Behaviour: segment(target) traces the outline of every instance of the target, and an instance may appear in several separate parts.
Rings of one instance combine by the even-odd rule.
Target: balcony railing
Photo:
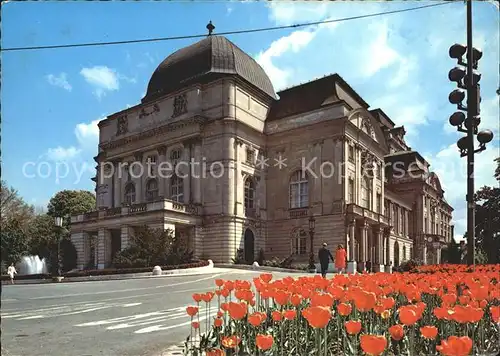
[[[307,217],[309,214],[309,210],[306,206],[306,208],[298,208],[290,209],[289,212],[289,218],[296,218]]]
[[[142,213],[152,211],[167,211],[180,212],[195,215],[199,215],[198,207],[197,205],[189,204],[189,205],[165,199],[155,201],[135,204],[129,206],[108,208],[100,211],[94,211],[72,217],[71,222],[79,222],[95,220],[102,218]]]
[[[355,214],[360,216],[382,224],[387,225],[388,223],[388,219],[383,215],[372,211],[366,208],[359,206],[355,204],[348,204],[347,207],[347,212],[350,213]]]

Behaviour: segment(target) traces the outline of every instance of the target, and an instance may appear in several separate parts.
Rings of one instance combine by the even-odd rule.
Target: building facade
[[[349,261],[355,261],[362,267],[369,263],[378,271],[414,257],[429,263],[440,263],[440,250],[452,237],[452,209],[444,198],[439,179],[419,153],[407,146],[404,140],[405,129],[398,126],[380,109],[372,109],[337,73],[275,93],[271,82],[263,70],[253,59],[224,37],[210,36],[167,57],[153,73],[145,96],[138,105],[111,115],[99,123],[99,152],[95,159],[97,163],[96,188],[97,210],[71,218],[71,238],[78,251],[78,268],[105,268],[111,266],[114,255],[129,244],[129,238],[139,226],[170,229],[187,243],[197,257],[211,259],[217,262],[230,262],[239,249],[243,249],[246,261],[253,262],[261,249],[266,257],[294,255],[295,262],[307,261],[312,241],[314,254],[324,241],[333,248],[340,243],[347,247]],[[314,231],[310,231],[310,220],[314,220]]]

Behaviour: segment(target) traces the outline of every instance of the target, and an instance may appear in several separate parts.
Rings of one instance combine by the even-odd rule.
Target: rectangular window
[[[246,153],[246,163],[250,164],[254,164],[255,162],[255,150],[251,149],[252,148],[247,148]]]
[[[377,203],[376,201],[377,207],[377,213],[381,214],[382,212],[382,206],[381,208],[382,198],[381,193],[377,193]]]
[[[347,197],[348,203],[354,203],[354,180],[351,178],[349,178],[348,183],[348,199]]]
[[[424,233],[427,233],[428,231],[428,219],[426,216],[424,219],[424,230],[423,228]]]
[[[154,166],[156,165],[157,161],[157,160],[156,156],[152,155],[152,156],[147,157],[147,161],[146,159],[148,172],[149,177],[153,177],[154,175]]]
[[[355,156],[354,146],[350,145],[349,144],[348,151],[348,159],[349,161],[354,163],[354,154]]]

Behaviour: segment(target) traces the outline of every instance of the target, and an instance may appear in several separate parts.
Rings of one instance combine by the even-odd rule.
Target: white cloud
[[[72,87],[69,83],[67,79],[67,74],[63,72],[62,72],[57,76],[53,74],[50,74],[46,76],[48,83],[54,86],[60,87],[68,91],[72,91]]]
[[[431,165],[431,170],[437,173],[444,190],[445,190],[445,197],[452,207],[454,207],[453,218],[455,225],[455,232],[462,237],[466,227],[466,192],[467,162],[465,157],[461,158],[455,142],[434,155],[426,158]],[[493,144],[488,146],[486,150],[475,155],[474,175],[476,191],[483,186],[497,186],[498,184],[494,177],[494,172],[495,168],[494,159],[499,156],[499,146]]]
[[[272,42],[268,49],[258,54],[256,60],[263,68],[273,83],[276,90],[281,89],[287,85],[291,76],[293,73],[293,69],[288,68],[282,69],[278,68],[272,61],[280,57],[287,52],[296,53],[309,44],[316,34],[316,30],[301,30],[293,32],[289,35]]]
[[[46,154],[47,158],[54,161],[68,161],[73,159],[78,156],[81,152],[81,150],[73,146],[72,146],[66,148],[59,146],[55,148],[49,148]]]
[[[106,66],[95,66],[90,68],[82,68],[80,73],[88,83],[94,87],[94,93],[99,99],[103,96],[108,92],[113,91],[118,91],[120,88],[120,80],[124,80],[133,83],[137,82],[135,78],[130,78],[118,73],[117,71]]]
[[[74,133],[76,137],[76,144],[72,146],[66,147],[59,146],[55,148],[49,148],[44,156],[48,159],[55,161],[70,161],[81,158],[82,154],[93,154],[97,149],[99,141],[99,133],[98,122],[105,118],[100,118],[102,119],[95,120],[89,123],[81,123],[77,124],[74,130]]]

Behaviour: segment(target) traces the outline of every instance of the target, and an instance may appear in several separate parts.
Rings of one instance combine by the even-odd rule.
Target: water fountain
[[[26,256],[22,257],[21,261],[18,265],[18,274],[21,275],[44,274],[48,273],[48,270],[45,259],[40,259],[38,255],[34,256]]]

